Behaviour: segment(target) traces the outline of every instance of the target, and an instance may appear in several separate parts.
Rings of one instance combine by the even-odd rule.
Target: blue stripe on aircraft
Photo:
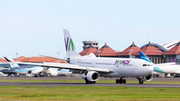
[[[167,73],[163,71],[160,69],[161,68],[156,67],[154,67],[154,71],[156,72],[163,73]]]
[[[44,67],[31,67],[33,68],[23,69],[10,69],[9,72],[12,72],[10,71],[15,72],[20,72],[18,73],[23,72],[28,72],[29,70],[33,71]]]

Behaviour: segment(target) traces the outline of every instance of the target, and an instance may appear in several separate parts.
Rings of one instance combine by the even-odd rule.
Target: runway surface
[[[117,87],[145,87],[162,88],[179,88],[180,86],[180,84],[146,84],[146,81],[145,84],[131,83],[123,84],[107,83],[98,83],[98,82],[95,84],[76,83],[56,83],[48,82],[50,83],[44,82],[0,82],[0,86],[42,86],[49,87],[66,86],[100,86]],[[39,78],[33,77],[0,77],[0,79],[7,79],[5,80],[11,79],[9,80],[16,79],[27,79],[25,80],[32,79],[38,80],[47,79],[52,79],[56,80],[60,79],[65,80],[79,80],[83,78],[79,77],[43,77]],[[180,81],[180,78],[154,78],[153,81]],[[113,79],[107,78],[101,78],[101,80],[114,80],[117,78],[111,78]],[[138,79],[132,78],[127,78],[126,80],[132,81],[136,81]]]

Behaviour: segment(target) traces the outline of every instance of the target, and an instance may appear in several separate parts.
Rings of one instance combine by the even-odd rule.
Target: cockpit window
[[[143,64],[143,66],[152,66],[149,64]]]

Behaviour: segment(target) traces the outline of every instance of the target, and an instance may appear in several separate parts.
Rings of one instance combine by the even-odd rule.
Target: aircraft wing
[[[41,56],[45,57],[52,58],[64,61],[69,62],[69,60],[59,58],[50,56],[44,55],[42,55],[38,54]]]
[[[49,67],[53,68],[51,67],[56,68],[64,69],[77,70],[91,70],[101,72],[107,72],[105,73],[113,72],[111,70],[104,68],[99,68],[91,67],[87,67],[76,65],[71,64],[67,63],[36,63],[22,62],[15,62],[18,64],[30,65],[34,65],[44,67]]]

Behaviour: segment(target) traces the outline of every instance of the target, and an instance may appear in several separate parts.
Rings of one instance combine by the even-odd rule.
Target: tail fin
[[[152,63],[149,59],[143,52],[139,52],[140,58],[150,63]]]
[[[21,67],[19,65],[15,63],[13,59],[9,56],[4,56],[5,59],[9,62],[10,62],[10,64],[11,68],[16,67]]]
[[[80,56],[76,49],[76,48],[73,42],[68,30],[67,29],[63,29],[64,34],[64,38],[66,51],[68,57],[71,57]]]
[[[174,58],[172,62],[176,62],[176,58]]]

